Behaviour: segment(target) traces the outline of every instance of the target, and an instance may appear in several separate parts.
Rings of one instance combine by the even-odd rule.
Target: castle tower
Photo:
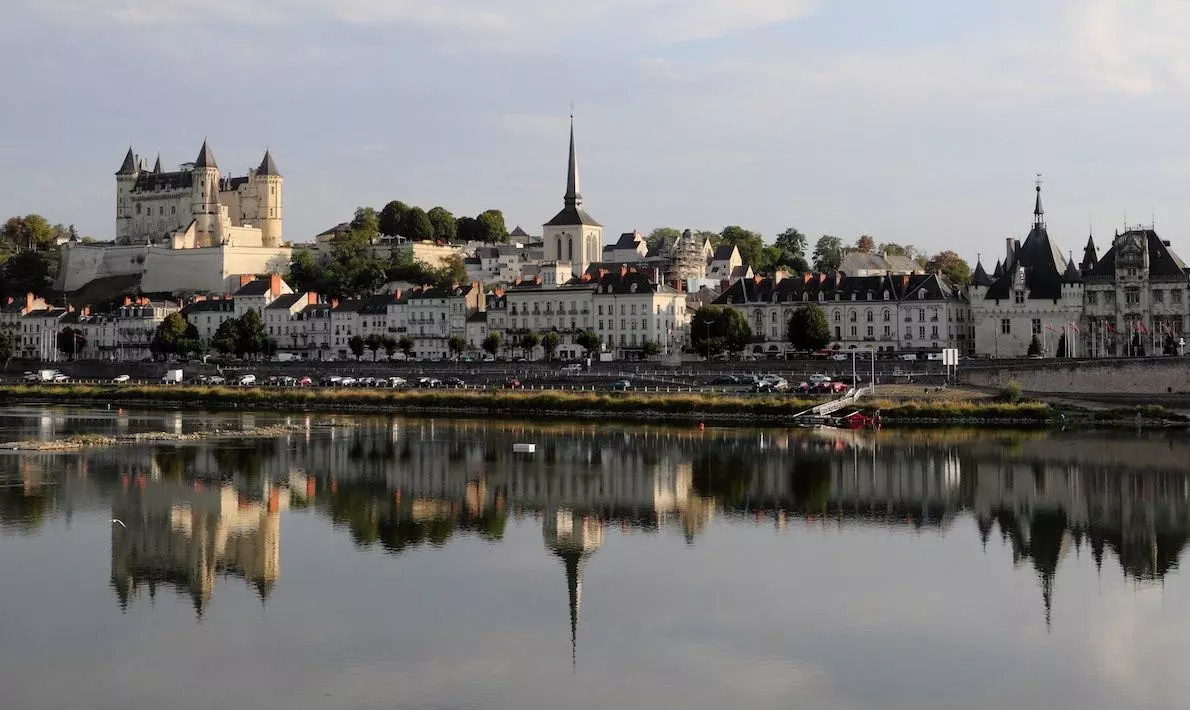
[[[196,228],[195,245],[201,247],[214,246],[219,244],[218,236],[221,210],[219,203],[219,186],[220,174],[213,154],[205,140],[192,169],[193,181],[192,214],[197,223]]]
[[[262,230],[262,244],[266,247],[277,247],[281,246],[282,230],[282,204],[283,178],[277,169],[270,152],[266,148],[266,152],[259,167],[253,177],[256,183],[257,192],[260,197],[258,218],[253,222]]]
[[[571,118],[567,182],[563,209],[548,222],[543,225],[545,259],[549,261],[569,261],[573,272],[577,277],[584,273],[589,265],[602,260],[603,226],[581,208],[582,200],[579,184],[574,132],[573,114]]]
[[[131,145],[119,169],[115,174],[117,183],[117,196],[116,239],[118,244],[127,243],[132,236],[133,228],[133,216],[132,193],[138,174],[136,157]]]

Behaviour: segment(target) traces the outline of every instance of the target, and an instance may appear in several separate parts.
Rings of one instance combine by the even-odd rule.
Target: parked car
[[[339,386],[343,377],[336,375],[330,376],[324,376],[320,381],[321,386]]]
[[[67,382],[71,379],[69,375],[62,373],[56,373],[53,378],[53,382],[58,383],[63,383]]]
[[[30,371],[26,371],[23,375],[22,379],[26,382],[37,382],[41,379],[38,373]]]
[[[113,378],[112,382],[116,384],[120,384],[129,382],[131,378],[128,374],[123,374],[117,376]]]
[[[514,378],[510,378],[504,382],[504,388],[509,389],[519,389],[523,387],[523,386],[520,380]]]
[[[815,387],[808,382],[803,381],[794,387],[794,391],[799,394],[808,394],[814,391]]]
[[[312,378],[308,376],[303,376],[296,381],[297,386],[312,386],[313,382]]]
[[[394,376],[389,378],[389,386],[394,388],[403,387],[408,384],[406,379],[398,376]]]
[[[356,386],[358,381],[352,377],[340,377],[335,384],[341,387],[349,387]]]
[[[612,383],[612,389],[618,391],[624,391],[629,389],[633,386],[630,380],[624,379],[622,380],[618,380]]]
[[[456,388],[460,387],[464,387],[466,383],[461,379],[457,377],[448,377],[441,381],[441,386]]]
[[[831,378],[823,374],[817,373],[810,375],[808,379],[810,383],[814,384],[818,384],[831,381]]]
[[[363,377],[358,380],[357,385],[363,387],[368,387],[375,386],[376,382],[376,377],[366,376],[368,377]]]
[[[237,386],[253,386],[257,384],[257,377],[253,374],[245,374],[240,376],[237,380]]]
[[[712,385],[723,385],[732,386],[740,384],[739,380],[735,376],[729,375],[721,375],[712,379],[710,383]]]
[[[212,376],[205,378],[205,384],[212,385],[222,385],[226,383],[226,379],[221,376]]]

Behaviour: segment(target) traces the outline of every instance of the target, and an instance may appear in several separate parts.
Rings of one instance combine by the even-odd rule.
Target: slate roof
[[[276,176],[280,177],[280,174],[271,155],[270,151],[266,149],[266,152],[260,165],[257,170],[257,175],[268,176]]]
[[[511,237],[526,238],[530,236],[519,224],[514,229],[509,235]]]
[[[1089,272],[1088,276],[1114,278],[1116,269],[1117,247],[1138,236],[1142,237],[1149,253],[1149,276],[1183,277],[1187,275],[1187,267],[1180,257],[1174,253],[1153,229],[1130,230],[1116,237],[1112,246]]]
[[[1084,249],[1083,259],[1080,265],[1082,269],[1088,271],[1093,269],[1098,262],[1097,250],[1093,239],[1093,235],[1089,235],[1087,243]]]
[[[567,177],[567,188],[564,197],[564,208],[545,224],[545,226],[570,226],[583,225],[599,227],[603,226],[581,208],[582,197],[580,192],[574,134],[574,126],[572,117],[570,133],[569,158]]]
[[[544,224],[544,226],[574,226],[581,225],[601,227],[602,225],[593,218],[583,209],[576,205],[567,205],[549,221]]]
[[[1015,248],[1012,262],[1006,265],[1003,274],[992,283],[984,298],[1000,300],[1010,298],[1013,291],[1022,286],[1028,299],[1056,299],[1061,298],[1067,260],[1058,246],[1048,235],[1041,203],[1041,188],[1038,184],[1034,215],[1034,224],[1025,240]],[[1021,268],[1024,272],[1024,284],[1015,283]]]
[[[271,278],[259,278],[246,284],[234,293],[235,296],[262,296],[269,292],[271,285]]]
[[[194,164],[194,168],[212,168],[216,169],[218,167],[212,152],[209,147],[205,139],[198,156]]]
[[[1081,283],[1083,279],[1072,258],[1068,262],[1066,271],[1063,276],[1064,280],[1069,283]]]
[[[132,148],[130,147],[120,167],[114,175],[129,175],[134,174],[137,170],[135,157]]]
[[[730,245],[721,245],[716,248],[712,257],[712,261],[729,261],[737,248],[735,245],[728,244]]]
[[[234,302],[230,299],[205,299],[205,300],[193,302],[183,307],[181,311],[182,315],[187,316],[196,313],[227,312],[234,312]]]
[[[154,173],[163,173],[161,161],[159,153],[156,158],[155,163],[153,170]]]
[[[977,263],[971,282],[973,286],[979,286],[986,287],[991,285],[991,279],[984,268],[980,259]]]
[[[891,255],[880,252],[847,251],[844,255],[839,270],[849,274],[858,275],[864,271],[884,273],[904,274],[923,273],[924,269],[920,263],[909,257],[901,255]]]
[[[613,247],[617,249],[635,249],[639,243],[645,239],[637,231],[622,233]]]
[[[992,279],[995,280],[1001,278],[1003,274],[1004,269],[1001,261],[997,259],[992,275]]]
[[[772,277],[742,279],[734,283],[715,300],[716,305],[783,302],[795,303],[818,302],[821,293],[823,302],[849,302],[853,301],[884,302],[884,291],[890,292],[888,302],[899,301],[910,297],[917,298],[919,292],[924,293],[922,300],[964,300],[964,293],[941,274],[888,275],[855,277],[824,274],[805,274],[784,278],[775,284]]]
[[[476,311],[468,316],[466,319],[466,323],[487,323],[487,315],[486,311]]]
[[[284,294],[280,296],[267,306],[266,309],[289,309],[300,300],[306,299],[306,294],[291,293],[293,294]]]
[[[393,293],[385,293],[370,296],[362,300],[359,312],[362,314],[369,314],[373,315],[386,314],[389,305],[397,301]]]
[[[186,171],[172,172],[166,173],[153,171],[155,172],[141,172],[137,177],[133,186],[133,191],[138,192],[174,189],[190,189],[193,184],[193,173]]]

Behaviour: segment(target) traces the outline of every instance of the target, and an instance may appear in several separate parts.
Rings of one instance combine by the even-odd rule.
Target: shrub
[[[1002,401],[1014,404],[1020,401],[1022,395],[1020,387],[1014,380],[1010,380],[1007,384],[1003,386],[1000,392],[999,397]]]

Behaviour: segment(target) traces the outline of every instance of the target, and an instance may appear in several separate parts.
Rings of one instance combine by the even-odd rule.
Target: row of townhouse
[[[168,314],[179,311],[181,304],[171,301],[156,301],[145,297],[125,298],[123,304],[109,312],[94,313],[88,308],[76,309],[72,306],[55,307],[29,294],[23,304],[6,304],[2,322],[4,327],[12,329],[19,337],[16,355],[23,358],[48,362],[77,359],[118,361],[143,359],[150,356],[150,345],[156,329]]]
[[[910,274],[874,276],[849,276],[838,272],[833,274],[805,274],[790,276],[780,273],[772,277],[757,277],[737,281],[715,300],[715,305],[735,309],[743,315],[751,327],[754,341],[750,351],[755,354],[775,354],[791,348],[788,324],[795,310],[803,304],[814,303],[824,310],[831,330],[832,342],[828,347],[841,350],[874,350],[878,352],[935,352],[945,348],[956,348],[970,354],[973,343],[973,324],[965,292],[940,274]]]

